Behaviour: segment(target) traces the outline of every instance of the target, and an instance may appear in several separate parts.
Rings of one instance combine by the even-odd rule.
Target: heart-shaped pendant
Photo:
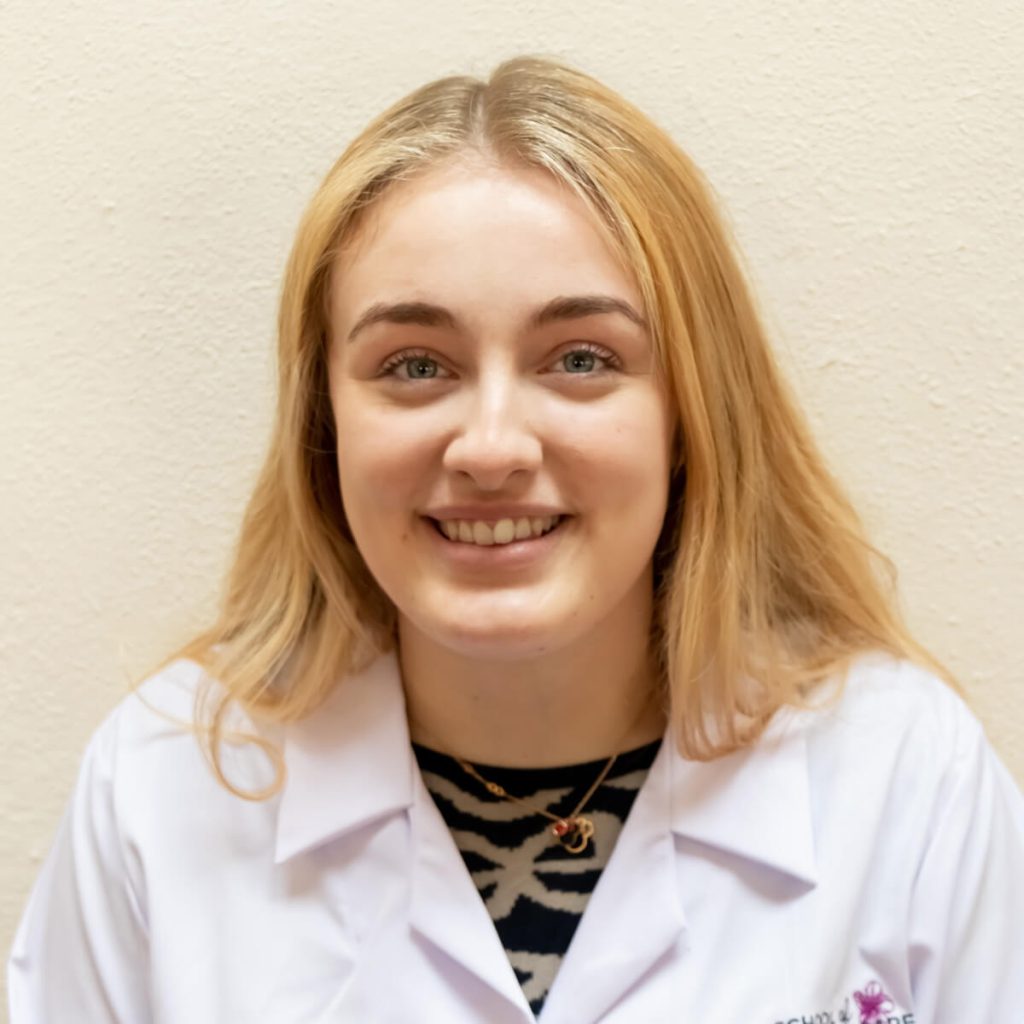
[[[564,849],[573,854],[579,854],[585,850],[594,834],[595,829],[591,819],[581,816],[569,819],[563,819],[557,822],[552,826],[551,831],[559,840]]]

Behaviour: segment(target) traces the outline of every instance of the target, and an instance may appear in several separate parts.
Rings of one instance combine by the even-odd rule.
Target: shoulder
[[[169,663],[143,680],[121,698],[107,714],[93,734],[89,747],[109,761],[116,762],[144,755],[181,757],[188,744],[184,740],[194,740],[197,724],[201,720],[197,700],[206,692],[215,697],[220,695],[221,689],[198,663],[186,659],[179,659]]]
[[[181,659],[170,663],[132,688],[108,711],[92,734],[84,754],[82,769],[111,780],[125,763],[142,756],[181,757],[189,744],[180,741],[194,736],[195,704],[205,673],[199,665],[191,661]]]
[[[1020,997],[1006,979],[1019,977],[1024,956],[1023,901],[1017,881],[1024,871],[1024,796],[987,739],[980,721],[954,689],[917,665],[880,656],[861,658],[849,671],[839,699],[808,724],[809,779],[821,872],[837,891],[848,891],[850,877],[869,881],[857,890],[861,906],[876,905],[884,909],[885,928],[897,937],[899,948],[912,951],[908,964],[918,1020],[1009,1020],[1009,1002]]]
[[[1013,820],[1024,821],[1024,809],[1019,790],[989,742],[980,721],[957,691],[919,665],[878,653],[859,657],[844,677],[818,696],[815,709],[794,713],[792,720],[806,741],[808,778],[818,817],[840,813],[864,827],[895,829],[924,842],[944,818],[972,815],[981,798],[1006,808]]]
[[[194,736],[209,724],[211,714],[220,702],[225,701],[227,708],[223,721],[225,730],[256,735],[272,734],[274,730],[256,721],[231,700],[223,685],[197,662],[187,659],[176,659],[143,680],[120,700],[103,721],[98,731],[125,749],[175,737]]]
[[[118,819],[128,822],[152,820],[152,807],[159,807],[166,823],[176,815],[187,816],[196,808],[222,802],[226,808],[240,801],[217,778],[206,751],[205,732],[210,713],[225,695],[223,687],[195,662],[183,659],[170,663],[140,683],[111,710],[95,732],[86,753],[84,767],[108,783]],[[257,724],[235,705],[229,704],[224,719],[225,742],[220,745],[222,767],[229,780],[241,789],[258,790],[267,786],[274,778],[274,768],[264,749],[252,741],[252,737],[275,743],[276,730]]]
[[[981,723],[959,693],[932,672],[912,662],[873,651],[854,660],[844,677],[832,680],[812,699],[813,709],[796,716],[802,719],[811,746],[826,744],[855,750],[859,755],[881,760],[914,754],[937,768],[986,740]]]

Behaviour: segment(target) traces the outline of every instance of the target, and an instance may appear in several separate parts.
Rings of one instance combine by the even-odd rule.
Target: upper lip
[[[565,515],[565,511],[550,506],[521,504],[514,505],[508,504],[496,505],[474,505],[444,506],[427,510],[424,515],[439,520],[465,519],[487,521],[492,520],[496,521],[507,518],[513,519]]]

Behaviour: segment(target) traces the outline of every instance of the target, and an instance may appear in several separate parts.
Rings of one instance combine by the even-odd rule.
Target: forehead
[[[412,180],[394,185],[367,212],[358,230],[339,257],[332,278],[332,305],[335,316],[357,316],[359,304],[400,299],[431,299],[464,306],[534,304],[557,295],[599,291],[620,296],[639,307],[639,296],[633,277],[622,264],[597,216],[567,185],[541,169],[501,165],[478,157],[462,158],[422,173]]]

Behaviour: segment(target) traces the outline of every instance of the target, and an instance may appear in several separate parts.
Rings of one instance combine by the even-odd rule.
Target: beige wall
[[[7,0],[0,11],[4,101],[0,108],[0,423],[2,492],[0,662],[3,683],[0,929],[4,950],[67,795],[86,738],[129,680],[204,620],[264,442],[271,399],[273,318],[280,271],[299,212],[328,165],[367,117],[413,86],[446,72],[486,72],[499,58],[527,50],[562,55],[604,78],[664,123],[708,173],[735,224],[775,336],[830,455],[901,574],[906,609],[921,637],[962,676],[996,746],[1024,781],[1024,701],[1017,643],[1024,614],[1021,303],[1024,224],[1021,42],[1024,8],[1012,1],[969,6],[923,0],[661,2],[373,3],[40,3]]]

